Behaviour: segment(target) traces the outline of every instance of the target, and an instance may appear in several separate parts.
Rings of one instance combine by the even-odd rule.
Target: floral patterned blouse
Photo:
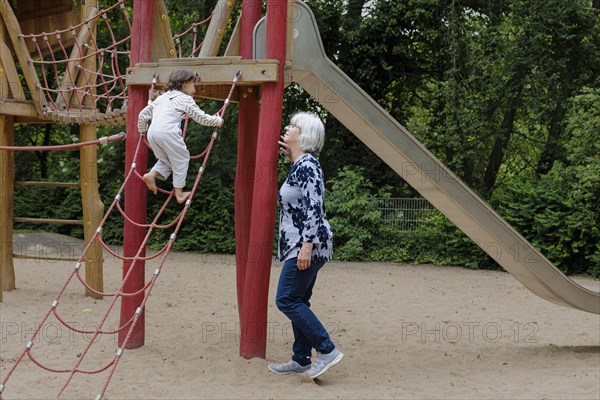
[[[332,258],[333,236],[326,214],[324,204],[324,186],[323,171],[317,158],[309,153],[302,156],[292,167],[279,192],[278,198],[280,209],[279,232],[279,239],[277,261],[281,262],[289,258],[297,257],[303,242],[314,243],[312,254],[312,261],[326,262]]]

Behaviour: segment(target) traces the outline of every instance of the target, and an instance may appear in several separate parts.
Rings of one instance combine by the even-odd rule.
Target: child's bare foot
[[[157,192],[157,189],[155,179],[151,172],[147,173],[143,176],[143,180],[150,191],[152,191],[156,196]]]
[[[175,194],[177,201],[180,204],[184,203],[188,198],[190,194],[190,192],[188,192],[176,191]]]

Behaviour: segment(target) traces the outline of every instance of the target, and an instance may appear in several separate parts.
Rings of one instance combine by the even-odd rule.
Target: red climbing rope
[[[208,161],[212,149],[217,137],[219,128],[215,128],[206,149],[202,154],[204,158],[196,176],[193,186],[181,212],[172,222],[166,225],[159,225],[158,222],[174,195],[174,191],[168,192],[168,197],[150,224],[144,225],[147,230],[146,235],[134,257],[126,259],[132,260],[118,290],[113,293],[101,293],[90,287],[80,275],[80,268],[92,244],[97,240],[108,250],[100,236],[103,227],[111,213],[117,208],[124,218],[128,218],[121,208],[119,202],[126,186],[134,179],[141,179],[140,175],[136,170],[136,163],[143,141],[142,136],[137,144],[132,165],[124,181],[91,239],[86,246],[62,287],[58,292],[51,306],[35,329],[25,348],[16,359],[0,384],[0,400],[10,378],[26,355],[34,364],[47,371],[69,375],[57,395],[59,399],[69,385],[76,374],[97,374],[108,370],[108,375],[96,399],[103,399],[109,385],[123,354],[125,348],[130,339],[148,299],[165,264],[166,260],[193,200]],[[51,368],[35,358],[32,353],[33,344],[51,315],[67,328],[75,332],[86,335],[87,344],[84,350],[78,354],[77,360],[71,368]],[[58,313],[59,303],[68,286],[75,276],[87,289],[100,296],[112,298],[107,310],[93,330],[76,328],[71,324],[67,323]],[[92,346],[99,336],[114,334],[124,330],[128,330],[122,347],[118,348],[112,359],[101,368],[93,370],[82,369],[81,366]],[[103,328],[118,299],[124,296],[133,296],[144,293],[143,300],[131,319],[116,329],[110,330]],[[137,293],[125,293],[124,289],[127,281],[132,273],[137,262],[157,257],[162,256],[158,266],[149,281]],[[148,257],[143,257],[144,250],[152,233],[156,229],[167,229],[175,226],[166,245],[157,253]],[[233,81],[227,98],[217,114],[223,118],[240,75],[239,70]]]
[[[184,46],[182,46],[182,40],[187,37],[191,36],[191,45],[190,54],[186,57],[197,57],[202,46],[203,42],[198,43],[198,38],[199,26],[206,24],[211,20],[212,16],[210,16],[204,20],[194,23],[185,31],[179,34],[174,35],[173,38],[178,50],[178,57],[180,58],[184,57],[183,54],[184,50]]]
[[[96,140],[78,143],[75,143],[63,145],[37,146],[0,146],[0,150],[17,151],[48,151],[67,150],[71,150],[91,145],[108,144],[106,143],[122,140],[124,139],[126,135],[124,132],[120,132],[120,133],[106,137],[103,137]]]

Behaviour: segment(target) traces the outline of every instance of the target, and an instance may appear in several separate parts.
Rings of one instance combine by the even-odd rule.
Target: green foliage
[[[327,193],[326,202],[327,213],[334,233],[335,241],[335,254],[338,259],[346,260],[350,259],[359,260],[367,259],[369,253],[374,244],[374,239],[377,232],[377,224],[381,215],[372,199],[373,186],[364,176],[364,172],[360,169],[346,166],[342,169],[336,178],[330,180],[331,190]]]
[[[594,253],[594,254],[587,256],[586,258],[589,262],[590,266],[587,272],[593,277],[597,279],[600,279],[600,244],[598,244]]]
[[[570,138],[565,142],[566,156],[566,163],[556,162],[551,170],[538,178],[534,176],[517,176],[506,183],[502,189],[497,191],[496,198],[503,216],[562,270],[567,273],[589,272],[598,277],[598,244],[600,240],[600,144],[597,137],[600,130],[600,90],[588,90],[573,99],[567,118],[568,123],[566,129]]]
[[[408,263],[463,266],[474,269],[484,268],[489,269],[498,267],[475,243],[459,230],[446,218],[440,214],[436,214],[432,219],[433,225],[413,231],[397,231],[392,235],[386,236],[395,238],[394,244],[382,244],[372,251],[369,258],[375,261],[388,261]]]
[[[344,167],[336,177],[330,180],[331,188],[327,193],[327,211],[334,235],[334,251],[336,259],[345,260],[363,260],[429,263],[441,265],[461,265],[473,268],[488,268],[494,265],[485,254],[468,238],[440,214],[434,214],[429,222],[431,227],[413,231],[405,231],[382,225],[380,212],[373,197],[390,198],[390,193],[384,188],[376,193],[372,183],[366,178],[363,170],[355,167]],[[383,237],[394,239],[392,245],[379,239]]]

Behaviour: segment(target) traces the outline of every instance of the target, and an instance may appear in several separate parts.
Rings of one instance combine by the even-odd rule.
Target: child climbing
[[[189,116],[198,123],[208,126],[219,126],[223,125],[223,119],[216,115],[210,115],[201,110],[192,97],[195,93],[195,82],[198,76],[189,70],[180,68],[173,71],[170,76],[165,92],[144,108],[140,113],[138,119],[138,129],[140,133],[148,132],[147,139],[158,161],[150,171],[144,175],[143,179],[149,190],[157,194],[156,179],[166,180],[173,172],[173,186],[175,190],[175,197],[179,203],[185,202],[190,193],[184,191],[190,155],[182,136],[181,123],[183,119]]]

